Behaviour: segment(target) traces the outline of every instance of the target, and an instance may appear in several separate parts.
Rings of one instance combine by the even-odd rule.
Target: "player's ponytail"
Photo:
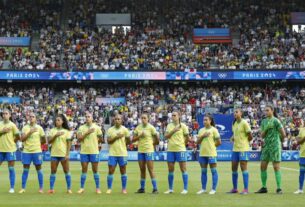
[[[64,114],[60,114],[56,116],[60,118],[61,118],[63,122],[62,127],[63,128],[67,130],[70,130],[68,123],[68,121],[65,115]]]

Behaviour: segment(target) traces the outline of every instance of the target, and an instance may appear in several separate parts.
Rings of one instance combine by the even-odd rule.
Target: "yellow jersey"
[[[126,138],[129,138],[130,136],[130,132],[126,127],[122,126],[121,125],[118,129],[116,126],[112,126],[114,127],[109,128],[107,132],[107,137],[112,139],[113,138],[117,136],[120,133],[124,135],[123,137],[115,141],[114,143],[110,144],[109,145],[109,156],[128,156],[127,152],[126,143]]]
[[[55,139],[51,145],[51,156],[54,157],[65,157],[67,153],[67,147],[68,143],[67,142],[71,140],[71,134],[69,130],[62,128],[54,128],[50,130],[49,136],[53,137],[54,136],[59,132],[63,132],[64,134],[56,138]]]
[[[220,135],[218,131],[215,127],[211,126],[210,128],[205,128],[205,127],[199,130],[198,136],[201,136],[206,133],[209,133],[209,136],[203,139],[200,145],[200,156],[205,157],[216,157],[217,155],[217,153],[215,143],[216,140],[220,139]]]
[[[248,133],[252,132],[250,126],[246,120],[242,119],[240,122],[236,121],[235,122],[232,127],[233,135],[234,140],[233,151],[238,152],[242,152],[249,151],[250,147],[250,143],[248,139]]]
[[[189,135],[189,130],[187,126],[183,123],[181,123],[181,129],[180,127],[179,131],[175,132],[169,140],[168,138],[168,151],[171,152],[177,152],[186,151],[185,142],[185,136]],[[177,125],[173,124],[175,123],[170,123],[169,125],[168,123],[166,130],[166,134],[171,132]]]
[[[1,135],[0,138],[0,152],[15,152],[17,148],[16,149],[16,144],[14,140],[15,140],[15,136],[19,134],[19,131],[17,127],[13,122],[9,121],[6,123],[3,121],[1,121],[0,124],[0,131],[1,131],[5,128],[11,128],[11,130],[7,133]]]
[[[41,147],[41,138],[45,136],[45,133],[43,129],[40,125],[35,124],[34,126],[31,126],[29,123],[22,128],[22,134],[27,134],[32,128],[36,128],[38,130],[29,136],[25,142],[23,142],[24,148],[23,152],[26,153],[37,153],[42,152]]]
[[[304,143],[300,145],[300,157],[305,158],[305,141]],[[298,138],[299,136],[302,140],[303,139],[305,138],[305,127],[302,128],[301,127],[298,135]]]
[[[154,144],[153,146],[154,139],[153,137],[157,135],[157,132],[154,126],[148,123],[145,127],[143,124],[138,125],[134,131],[134,133],[136,136],[141,135],[144,131],[144,137],[139,137],[138,146],[138,152],[143,153],[149,153],[154,152]]]
[[[85,124],[79,127],[77,133],[82,135],[83,134],[87,132],[89,130],[93,128],[95,129],[95,131],[84,138],[84,140],[80,143],[81,145],[81,149],[80,154],[99,154],[99,147],[98,145],[99,141],[99,137],[103,136],[102,135],[102,131],[100,127],[97,124],[93,123],[92,122],[91,126]]]

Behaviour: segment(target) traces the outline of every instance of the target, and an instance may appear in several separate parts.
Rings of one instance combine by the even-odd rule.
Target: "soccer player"
[[[298,194],[303,194],[304,179],[305,175],[305,123],[303,123],[303,127],[301,128],[300,128],[298,136],[295,144],[299,144],[300,146],[300,157],[299,164],[300,168],[299,181],[299,189],[295,192],[293,193]]]
[[[218,183],[217,160],[217,154],[216,147],[217,147],[222,144],[221,143],[220,135],[216,127],[215,128],[215,123],[213,117],[210,115],[206,115],[204,118],[204,128],[200,129],[198,136],[197,144],[200,144],[200,150],[199,161],[201,168],[201,179],[202,189],[196,193],[199,195],[200,194],[206,193],[207,177],[207,168],[209,164],[212,175],[212,188],[210,192],[208,193],[213,196],[216,192],[217,185]]]
[[[250,126],[245,119],[242,118],[242,113],[241,109],[236,109],[234,113],[234,117],[235,119],[233,123],[232,132],[233,130],[233,136],[231,140],[234,144],[233,143],[232,162],[232,175],[233,189],[228,193],[238,193],[238,167],[240,162],[240,167],[242,172],[243,178],[244,188],[241,194],[246,195],[244,194],[248,194],[248,190],[249,174],[247,170],[247,163],[249,159],[249,150],[250,142],[252,139],[252,135]]]
[[[262,120],[261,127],[261,132],[264,143],[262,147],[261,156],[261,176],[262,188],[255,193],[266,193],[268,192],[266,184],[267,182],[267,169],[269,162],[272,162],[275,174],[276,181],[277,187],[276,194],[282,194],[281,183],[281,174],[280,170],[281,154],[281,142],[286,135],[283,127],[280,121],[276,118],[277,116],[272,106],[267,106],[265,109],[266,118]]]
[[[51,144],[51,167],[50,184],[50,188],[49,193],[51,194],[55,193],[54,188],[54,186],[56,178],[56,174],[59,163],[62,165],[65,176],[67,187],[67,193],[70,194],[72,193],[71,188],[71,176],[69,170],[69,157],[71,145],[71,135],[68,124],[67,118],[62,114],[61,114],[56,117],[55,124],[55,128],[52,128],[49,134],[48,139],[48,143]]]
[[[32,161],[35,166],[37,172],[39,184],[39,193],[43,193],[43,173],[41,167],[43,161],[43,157],[41,148],[41,144],[45,143],[45,133],[43,129],[40,125],[37,124],[36,116],[34,113],[30,113],[29,116],[29,124],[25,125],[22,129],[21,141],[22,141],[24,145],[24,149],[22,155],[23,170],[22,179],[22,189],[18,192],[21,193],[25,193],[26,185],[28,177],[30,165]]]
[[[96,187],[96,192],[97,194],[101,194],[100,185],[100,177],[98,172],[99,156],[99,142],[102,142],[102,137],[103,135],[101,129],[97,124],[93,122],[93,116],[90,112],[86,112],[85,116],[86,120],[86,123],[79,128],[77,132],[77,136],[78,140],[81,144],[80,159],[82,168],[82,172],[80,180],[80,188],[78,192],[80,194],[84,193],[84,188],[86,180],[89,162],[91,163],[92,167],[93,174]]]
[[[107,194],[111,194],[112,191],[113,175],[115,171],[117,163],[118,164],[120,168],[122,187],[122,192],[123,194],[127,194],[127,189],[126,191],[127,183],[127,176],[126,172],[127,160],[128,153],[127,155],[127,149],[126,145],[130,142],[130,131],[122,125],[122,119],[121,115],[116,115],[114,121],[114,126],[108,129],[107,134],[107,138],[109,146],[109,151],[108,166],[109,170],[107,178],[107,183],[108,187]]]
[[[16,143],[20,138],[19,131],[16,125],[10,120],[11,116],[11,112],[7,109],[3,109],[2,115],[3,121],[0,122],[0,165],[4,162],[2,161],[7,161],[8,163],[10,185],[10,187],[9,193],[14,193],[15,179],[16,176],[15,173],[14,165],[16,160]]]
[[[169,173],[168,176],[169,190],[166,191],[165,194],[170,194],[174,192],[173,190],[174,176],[175,162],[179,162],[180,169],[182,173],[184,188],[181,194],[187,194],[188,192],[188,175],[186,167],[186,163],[187,159],[186,154],[186,143],[188,142],[189,136],[189,130],[187,126],[183,123],[181,123],[180,117],[180,113],[176,111],[175,110],[172,114],[172,122],[168,124],[167,129],[166,127],[165,137],[168,141],[167,159],[168,165],[168,169]]]
[[[152,126],[149,122],[149,115],[145,113],[141,116],[142,123],[138,125],[134,131],[133,138],[133,142],[134,142],[138,141],[138,161],[141,173],[140,188],[137,192],[138,193],[145,193],[146,171],[146,165],[149,172],[151,178],[152,186],[153,184],[153,189],[152,193],[155,194],[159,193],[158,192],[157,187],[157,182],[155,176],[153,163],[154,157],[154,145],[158,144],[159,142],[159,137],[157,132],[154,126]]]

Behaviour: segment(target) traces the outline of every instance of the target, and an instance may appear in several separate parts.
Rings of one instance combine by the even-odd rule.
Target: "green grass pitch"
[[[174,187],[175,193],[170,195],[162,194],[168,189],[167,180],[167,167],[165,162],[156,162],[155,166],[160,194],[155,196],[150,193],[152,189],[150,179],[147,177],[146,186],[146,194],[139,195],[134,193],[139,187],[139,170],[137,162],[129,162],[127,169],[128,178],[127,195],[122,195],[120,191],[121,187],[121,183],[118,168],[115,174],[113,188],[113,192],[110,196],[105,194],[106,188],[107,162],[100,162],[101,188],[103,193],[100,195],[95,195],[93,176],[91,170],[88,174],[84,194],[80,195],[76,193],[79,187],[80,173],[80,162],[71,162],[70,165],[72,177],[72,186],[73,194],[69,195],[66,192],[64,173],[59,165],[55,187],[56,194],[50,195],[46,193],[49,187],[50,163],[45,161],[43,165],[45,187],[45,194],[38,194],[38,186],[37,175],[32,165],[27,185],[27,190],[25,194],[17,194],[21,186],[21,179],[22,167],[20,163],[16,164],[16,181],[15,194],[8,194],[9,187],[8,172],[6,163],[3,163],[0,169],[0,206],[18,206],[27,207],[40,206],[44,207],[51,206],[121,206],[143,207],[152,206],[158,207],[185,206],[195,207],[196,206],[226,207],[237,206],[243,207],[254,206],[261,206],[265,207],[276,206],[289,206],[291,207],[304,206],[305,200],[305,195],[294,195],[293,193],[298,187],[298,162],[282,162],[283,195],[275,195],[276,188],[274,174],[271,166],[268,170],[268,185],[269,193],[264,195],[257,195],[252,193],[260,188],[259,162],[249,162],[250,182],[249,186],[251,194],[243,196],[238,194],[232,195],[225,194],[232,188],[231,179],[230,162],[218,162],[219,183],[216,195],[195,195],[200,188],[200,168],[197,162],[188,162],[189,182],[189,194],[185,195],[181,195],[182,185],[182,178],[176,163],[175,182]],[[239,190],[242,190],[242,176],[239,172]],[[211,185],[211,175],[209,171],[208,178],[208,190]]]

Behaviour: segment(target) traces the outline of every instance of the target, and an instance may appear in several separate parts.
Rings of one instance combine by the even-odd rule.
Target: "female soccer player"
[[[206,115],[204,118],[204,128],[203,128],[199,131],[198,136],[197,144],[200,144],[200,150],[199,161],[201,168],[201,178],[202,188],[201,190],[197,192],[197,194],[201,194],[206,193],[207,177],[207,168],[209,163],[212,175],[212,190],[208,193],[212,195],[216,193],[216,190],[218,182],[218,175],[216,167],[217,167],[217,154],[216,147],[218,147],[221,143],[221,141],[219,133],[216,127],[215,128],[215,123],[213,117],[210,115]]]
[[[55,124],[55,128],[51,129],[50,133],[48,137],[48,143],[51,144],[51,167],[50,184],[50,188],[49,193],[51,194],[55,193],[54,188],[54,186],[56,178],[56,174],[59,163],[62,165],[65,176],[67,187],[67,193],[71,194],[72,193],[71,188],[71,176],[69,170],[69,157],[71,145],[71,136],[68,124],[67,118],[62,114],[61,114],[56,117]]]
[[[2,115],[3,121],[0,122],[0,165],[4,162],[2,161],[7,161],[8,163],[10,185],[10,187],[9,193],[14,193],[15,179],[16,176],[14,166],[16,158],[16,143],[20,138],[19,131],[16,125],[10,120],[11,116],[11,112],[7,109],[3,109]]]
[[[80,180],[80,188],[78,192],[80,194],[84,193],[84,188],[86,180],[89,162],[91,163],[92,167],[93,174],[96,187],[96,192],[97,194],[101,194],[100,185],[100,177],[98,172],[99,156],[99,142],[102,142],[102,133],[101,129],[97,124],[93,122],[93,116],[90,112],[86,112],[85,117],[86,119],[86,123],[79,128],[77,132],[77,136],[78,140],[81,144],[80,159],[82,168],[82,172]]]
[[[232,129],[233,133],[233,137],[231,139],[234,143],[233,147],[232,158],[232,175],[233,189],[228,193],[238,193],[238,166],[240,162],[240,167],[242,171],[244,186],[244,188],[241,194],[248,194],[248,187],[249,175],[247,169],[247,163],[249,159],[249,150],[250,142],[252,139],[251,129],[249,124],[248,124],[246,120],[242,119],[242,113],[241,109],[236,109],[234,113],[235,120],[234,120]]]
[[[295,144],[299,144],[300,146],[300,158],[299,163],[300,167],[299,182],[299,189],[295,192],[293,193],[298,194],[303,194],[304,179],[305,175],[305,123],[303,123],[303,127],[301,128],[300,128],[298,136]]]
[[[137,126],[135,130],[134,129],[133,142],[139,141],[138,142],[138,161],[141,173],[140,188],[137,192],[138,193],[145,193],[146,171],[146,166],[147,166],[151,179],[153,187],[153,192],[152,190],[153,195],[158,193],[157,186],[157,182],[155,176],[153,163],[154,157],[154,145],[158,144],[159,142],[159,137],[157,132],[154,126],[152,126],[149,122],[149,115],[147,114],[142,114],[141,118],[142,122],[141,124]]]
[[[281,183],[281,174],[280,170],[281,154],[281,142],[286,135],[283,127],[280,121],[276,118],[277,116],[272,106],[267,106],[265,109],[265,113],[267,118],[263,119],[261,125],[261,132],[264,143],[262,147],[261,156],[261,176],[262,188],[255,193],[267,193],[268,191],[266,186],[267,178],[267,169],[269,162],[272,162],[275,174],[276,181],[277,187],[276,194],[282,194]]]
[[[126,172],[127,160],[127,155],[128,157],[126,145],[130,142],[130,134],[129,130],[122,125],[122,119],[121,115],[116,115],[114,121],[114,126],[108,129],[107,134],[107,138],[109,146],[109,151],[108,166],[109,170],[107,178],[107,183],[108,187],[107,194],[111,194],[112,191],[113,175],[115,171],[117,163],[118,164],[120,168],[122,187],[122,192],[123,194],[127,194],[127,189],[126,191],[127,183],[127,176]]]
[[[168,176],[169,190],[163,193],[168,194],[174,193],[173,189],[174,177],[175,162],[179,162],[180,169],[182,173],[183,182],[184,186],[184,190],[180,193],[183,194],[187,194],[188,192],[188,175],[186,167],[186,163],[187,159],[186,154],[186,148],[185,146],[188,141],[189,137],[189,130],[187,126],[183,123],[181,123],[180,118],[180,113],[176,111],[172,113],[172,122],[167,126],[165,134],[165,137],[168,141],[167,159],[168,165],[168,169],[169,173]]]
[[[29,124],[25,125],[22,129],[21,141],[22,141],[24,145],[24,149],[22,155],[23,170],[22,179],[22,189],[18,192],[21,193],[25,193],[25,191],[30,165],[32,161],[35,166],[37,172],[39,184],[39,193],[43,193],[43,173],[41,167],[43,160],[42,152],[41,148],[41,144],[45,143],[45,133],[43,129],[40,125],[37,124],[36,116],[34,113],[30,113],[29,118]]]

